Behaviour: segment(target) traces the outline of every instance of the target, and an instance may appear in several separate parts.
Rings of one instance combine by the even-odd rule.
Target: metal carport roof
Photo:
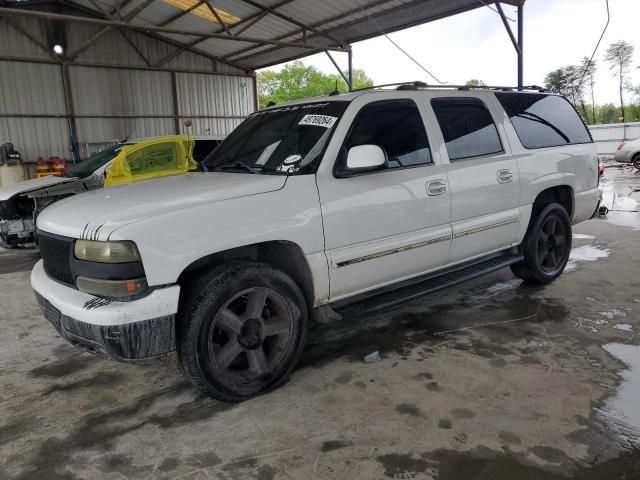
[[[102,26],[101,30],[78,49],[85,48],[100,37],[100,33],[113,28],[136,30],[170,42],[177,48],[165,58],[158,60],[154,66],[159,67],[185,50],[197,52],[244,71],[251,71],[327,50],[349,52],[351,43],[446,17],[481,7],[499,3],[486,0],[267,0],[118,0],[0,1],[0,16],[25,15],[60,21],[92,23]],[[522,6],[525,0],[500,0],[507,5]],[[78,52],[67,52],[71,57]]]

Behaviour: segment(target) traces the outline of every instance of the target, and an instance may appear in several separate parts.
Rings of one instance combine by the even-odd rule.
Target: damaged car
[[[62,199],[82,192],[97,189],[117,183],[114,179],[116,175],[111,166],[116,163],[116,168],[122,175],[122,165],[133,165],[133,172],[129,171],[129,176],[118,176],[122,180],[129,182],[149,177],[150,165],[159,156],[169,160],[158,165],[152,176],[161,176],[184,173],[190,169],[197,169],[199,164],[216,148],[224,137],[220,136],[195,136],[179,135],[176,136],[155,137],[131,141],[111,146],[68,168],[64,176],[49,176],[27,180],[0,189],[0,242],[5,246],[10,248],[37,241],[37,233],[35,221],[40,213],[51,204]],[[194,163],[185,168],[166,168],[175,158],[175,144],[186,144]]]

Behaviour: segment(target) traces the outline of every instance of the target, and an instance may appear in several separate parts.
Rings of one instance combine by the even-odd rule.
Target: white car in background
[[[640,138],[635,140],[630,141],[626,141],[619,144],[616,151],[614,155],[614,160],[621,163],[632,163],[634,167],[640,170]]]

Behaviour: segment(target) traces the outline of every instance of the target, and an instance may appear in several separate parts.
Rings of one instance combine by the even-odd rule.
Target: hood
[[[193,173],[140,182],[122,186],[89,191],[57,202],[44,210],[37,220],[38,228],[47,232],[77,238],[106,240],[113,231],[127,224],[143,220],[166,213],[189,209],[194,206],[273,191],[281,189],[286,181],[286,176],[234,173]]]
[[[0,188],[0,201],[8,200],[10,198],[18,194],[24,194],[42,188],[75,180],[75,178],[71,178],[55,176],[43,176],[45,177],[36,178],[20,182],[4,187]]]

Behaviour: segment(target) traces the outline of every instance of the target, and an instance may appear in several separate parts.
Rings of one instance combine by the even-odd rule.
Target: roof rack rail
[[[484,85],[480,86],[458,85],[442,84],[444,85],[430,85],[422,81],[412,81],[408,82],[399,82],[376,85],[352,90],[355,92],[378,89],[384,89],[390,87],[396,87],[395,90],[415,90],[428,88],[431,89],[449,89],[462,91],[479,90],[510,91],[518,91],[518,87],[512,86],[498,86]],[[535,85],[531,85],[529,86],[523,86],[521,90],[524,91],[535,91],[539,92],[552,93],[549,89]]]

